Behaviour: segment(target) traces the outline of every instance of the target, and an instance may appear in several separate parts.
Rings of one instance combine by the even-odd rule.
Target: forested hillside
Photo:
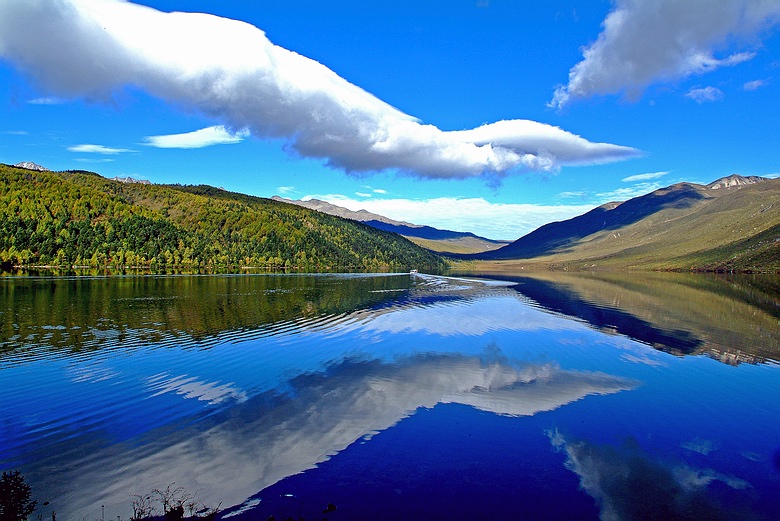
[[[271,200],[233,193],[207,186],[156,185],[113,181],[90,172],[78,171],[59,172],[35,171],[0,164],[0,261],[7,266],[62,266],[178,268],[235,268],[247,266],[302,269],[308,271],[394,268],[399,269],[422,268],[435,270],[444,268],[442,259],[394,234],[381,232],[365,225]]]

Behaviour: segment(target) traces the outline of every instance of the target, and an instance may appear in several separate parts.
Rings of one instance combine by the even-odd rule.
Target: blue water
[[[229,519],[451,519],[780,519],[780,360],[778,294],[775,280],[663,279],[587,279],[543,280],[513,277],[478,279],[399,275],[274,275],[0,279],[0,469],[20,469],[42,505],[38,513],[63,519],[129,519],[133,497],[175,484]]]

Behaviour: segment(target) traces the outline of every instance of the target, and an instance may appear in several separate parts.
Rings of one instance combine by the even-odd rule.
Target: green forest
[[[441,270],[445,268],[445,260],[397,235],[377,230],[361,223],[262,198],[239,194],[208,186],[164,185],[117,182],[87,171],[35,171],[0,164],[0,262],[5,267],[55,267],[67,269],[78,267],[125,269],[237,269],[251,267],[308,271],[333,271],[403,269]]]

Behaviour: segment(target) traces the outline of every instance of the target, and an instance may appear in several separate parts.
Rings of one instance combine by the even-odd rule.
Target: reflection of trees
[[[209,341],[226,332],[254,331],[258,334],[269,333],[296,319],[349,312],[378,305],[410,287],[409,276],[316,276],[306,275],[284,276],[249,275],[245,276],[195,276],[83,278],[13,278],[0,281],[5,309],[0,309],[0,353],[28,349],[68,348],[75,351],[108,347],[130,347],[144,342],[163,343],[177,338],[207,346]]]

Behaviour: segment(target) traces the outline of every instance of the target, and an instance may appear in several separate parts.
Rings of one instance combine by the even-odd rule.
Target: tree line
[[[41,172],[0,165],[0,262],[16,266],[37,266],[142,267],[155,269],[174,268],[235,268],[249,266],[298,269],[308,271],[348,269],[375,270],[386,268],[440,270],[446,266],[441,258],[397,235],[376,230],[366,225],[272,200],[233,193],[207,186],[125,184],[83,171]]]

